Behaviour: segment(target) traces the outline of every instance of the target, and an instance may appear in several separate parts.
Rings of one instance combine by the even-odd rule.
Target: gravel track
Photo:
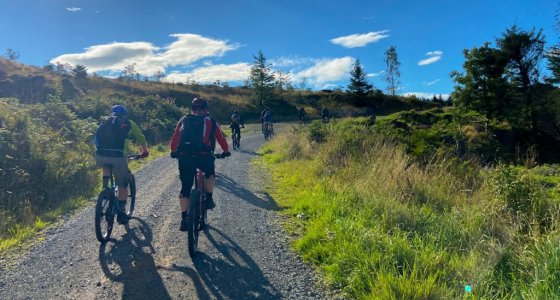
[[[119,225],[113,232],[114,240],[102,245],[96,240],[93,227],[94,203],[67,218],[61,225],[46,230],[41,241],[21,255],[15,262],[0,261],[0,299],[258,299],[324,299],[328,297],[318,285],[313,271],[288,249],[288,238],[278,224],[278,206],[264,191],[266,172],[250,166],[250,160],[257,156],[256,149],[263,144],[262,135],[253,132],[242,138],[241,151],[234,151],[231,158],[216,161],[217,185],[214,194],[217,207],[209,213],[210,228],[201,236],[198,256],[192,261],[186,249],[186,233],[178,231],[179,207],[177,196],[180,186],[176,161],[169,158],[156,159],[136,174],[138,190],[135,216],[126,227]]]

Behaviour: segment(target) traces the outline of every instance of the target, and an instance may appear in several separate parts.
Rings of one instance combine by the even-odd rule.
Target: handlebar
[[[214,154],[214,157],[217,159],[223,159],[227,157],[226,155],[225,157],[223,153],[218,153],[220,154]]]

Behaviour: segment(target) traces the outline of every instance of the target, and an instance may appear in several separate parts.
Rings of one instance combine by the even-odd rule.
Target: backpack
[[[114,152],[120,152],[121,155],[124,150],[125,142],[127,137],[130,130],[131,126],[130,122],[127,117],[115,114],[110,114],[106,119],[102,121],[96,132],[96,145],[98,150],[104,150]]]
[[[205,145],[203,142],[204,130],[204,119],[208,116],[203,116],[188,114],[182,120],[182,127],[181,131],[180,142],[178,146],[178,150],[180,154],[185,155],[190,155],[200,153],[205,153],[212,152],[214,144],[213,142],[211,146]],[[216,125],[215,126],[215,122],[212,118],[212,126],[210,136],[213,137]]]

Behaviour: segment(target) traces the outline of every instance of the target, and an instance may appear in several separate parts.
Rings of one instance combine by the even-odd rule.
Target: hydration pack
[[[208,116],[203,116],[188,114],[182,120],[182,126],[180,140],[177,151],[182,155],[188,155],[212,152],[214,147],[213,143],[210,145],[205,145],[203,142],[205,122],[204,119]],[[212,122],[210,137],[211,142],[213,139],[216,123],[211,118]]]
[[[127,117],[115,114],[110,114],[106,119],[102,121],[96,132],[95,139],[96,137],[96,144],[98,152],[103,151],[108,151],[122,154],[124,150],[125,142],[131,127],[130,122]]]

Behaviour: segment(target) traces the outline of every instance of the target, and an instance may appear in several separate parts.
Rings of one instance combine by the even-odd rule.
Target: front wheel
[[[107,242],[110,238],[112,232],[114,221],[114,216],[113,207],[115,200],[114,195],[111,197],[112,190],[108,189],[104,189],[99,195],[96,205],[95,212],[95,230],[96,236],[99,242],[103,243]]]
[[[188,250],[189,254],[193,259],[196,254],[198,246],[199,231],[198,230],[199,211],[200,210],[199,205],[200,205],[199,200],[200,195],[198,190],[194,189],[190,193],[191,204],[189,208],[188,216],[187,221],[188,228],[187,233],[188,237],[187,238]]]
[[[129,195],[127,203],[125,209],[126,214],[129,218],[132,217],[133,212],[135,208],[136,192],[136,184],[134,175],[129,171]]]

